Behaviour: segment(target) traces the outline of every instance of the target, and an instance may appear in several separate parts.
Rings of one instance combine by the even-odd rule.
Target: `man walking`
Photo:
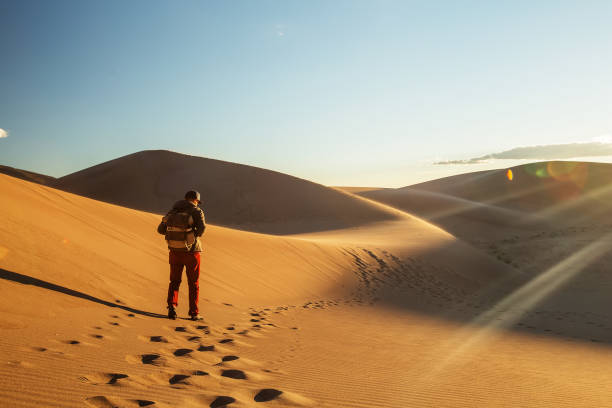
[[[191,320],[202,320],[198,307],[199,294],[200,254],[202,247],[199,239],[203,234],[206,227],[204,213],[199,207],[200,202],[200,193],[192,190],[186,193],[184,199],[176,202],[166,216],[164,216],[157,230],[160,234],[164,234],[169,248],[170,280],[167,297],[168,315],[169,319],[176,319],[177,315],[178,297],[183,268],[185,268],[189,289],[189,315]]]

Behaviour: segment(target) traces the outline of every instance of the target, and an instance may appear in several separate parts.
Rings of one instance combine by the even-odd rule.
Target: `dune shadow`
[[[467,250],[466,244],[458,241],[399,258],[389,254],[383,258],[364,249],[362,254],[356,253],[362,262],[355,263],[360,274],[364,274],[371,287],[378,283],[384,283],[375,295],[382,306],[405,310],[460,323],[469,335],[470,342],[496,332],[516,332],[528,335],[585,342],[608,347],[612,347],[612,325],[609,312],[612,308],[612,299],[606,289],[610,282],[603,279],[612,258],[608,250],[612,237],[612,231],[605,236],[569,251],[565,255],[550,259],[548,263],[540,263],[541,267],[526,273],[510,265],[482,262],[483,258],[466,263],[468,258],[460,259]],[[368,256],[375,258],[378,264],[375,270],[366,268],[363,262]],[[455,270],[453,263],[461,264],[461,269]],[[463,275],[463,270],[470,270],[470,275]]]
[[[155,318],[165,318],[167,316],[160,314],[141,310],[104,300],[85,293],[29,276],[0,268],[0,278],[6,280],[15,282],[27,285],[31,285],[65,294],[71,296],[83,299],[110,307],[124,310],[132,313]]]

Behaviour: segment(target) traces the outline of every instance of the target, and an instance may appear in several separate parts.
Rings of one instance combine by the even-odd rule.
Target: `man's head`
[[[194,190],[191,190],[186,193],[184,198],[189,201],[196,205],[200,204],[201,201],[200,198],[201,197],[199,192]]]

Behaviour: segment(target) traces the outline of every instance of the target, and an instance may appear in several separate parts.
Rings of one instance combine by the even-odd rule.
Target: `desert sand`
[[[333,189],[263,169],[162,152],[141,152],[44,184],[0,174],[0,232],[0,407],[493,407],[611,407],[612,353],[610,251],[612,224],[607,223],[609,166],[590,164],[551,164],[544,173],[516,167],[512,181],[504,171],[465,175],[402,189]],[[202,189],[209,226],[205,233],[200,302],[204,322],[186,321],[186,282],[182,284],[177,321],[164,318],[168,273],[166,242],[154,231],[165,208],[187,188],[165,179],[163,174],[185,175],[185,169],[197,165],[214,176],[194,187]]]

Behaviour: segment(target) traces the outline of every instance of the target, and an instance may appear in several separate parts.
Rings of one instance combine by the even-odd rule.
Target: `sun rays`
[[[568,282],[586,270],[588,266],[595,262],[611,249],[612,241],[612,233],[609,233],[599,239],[583,247],[527,282],[520,286],[490,308],[467,323],[463,327],[455,336],[440,346],[449,350],[441,361],[433,367],[426,377],[432,377],[448,366],[460,359],[495,337],[502,330],[507,329],[516,324],[526,312],[533,310],[536,306],[563,287]]]

